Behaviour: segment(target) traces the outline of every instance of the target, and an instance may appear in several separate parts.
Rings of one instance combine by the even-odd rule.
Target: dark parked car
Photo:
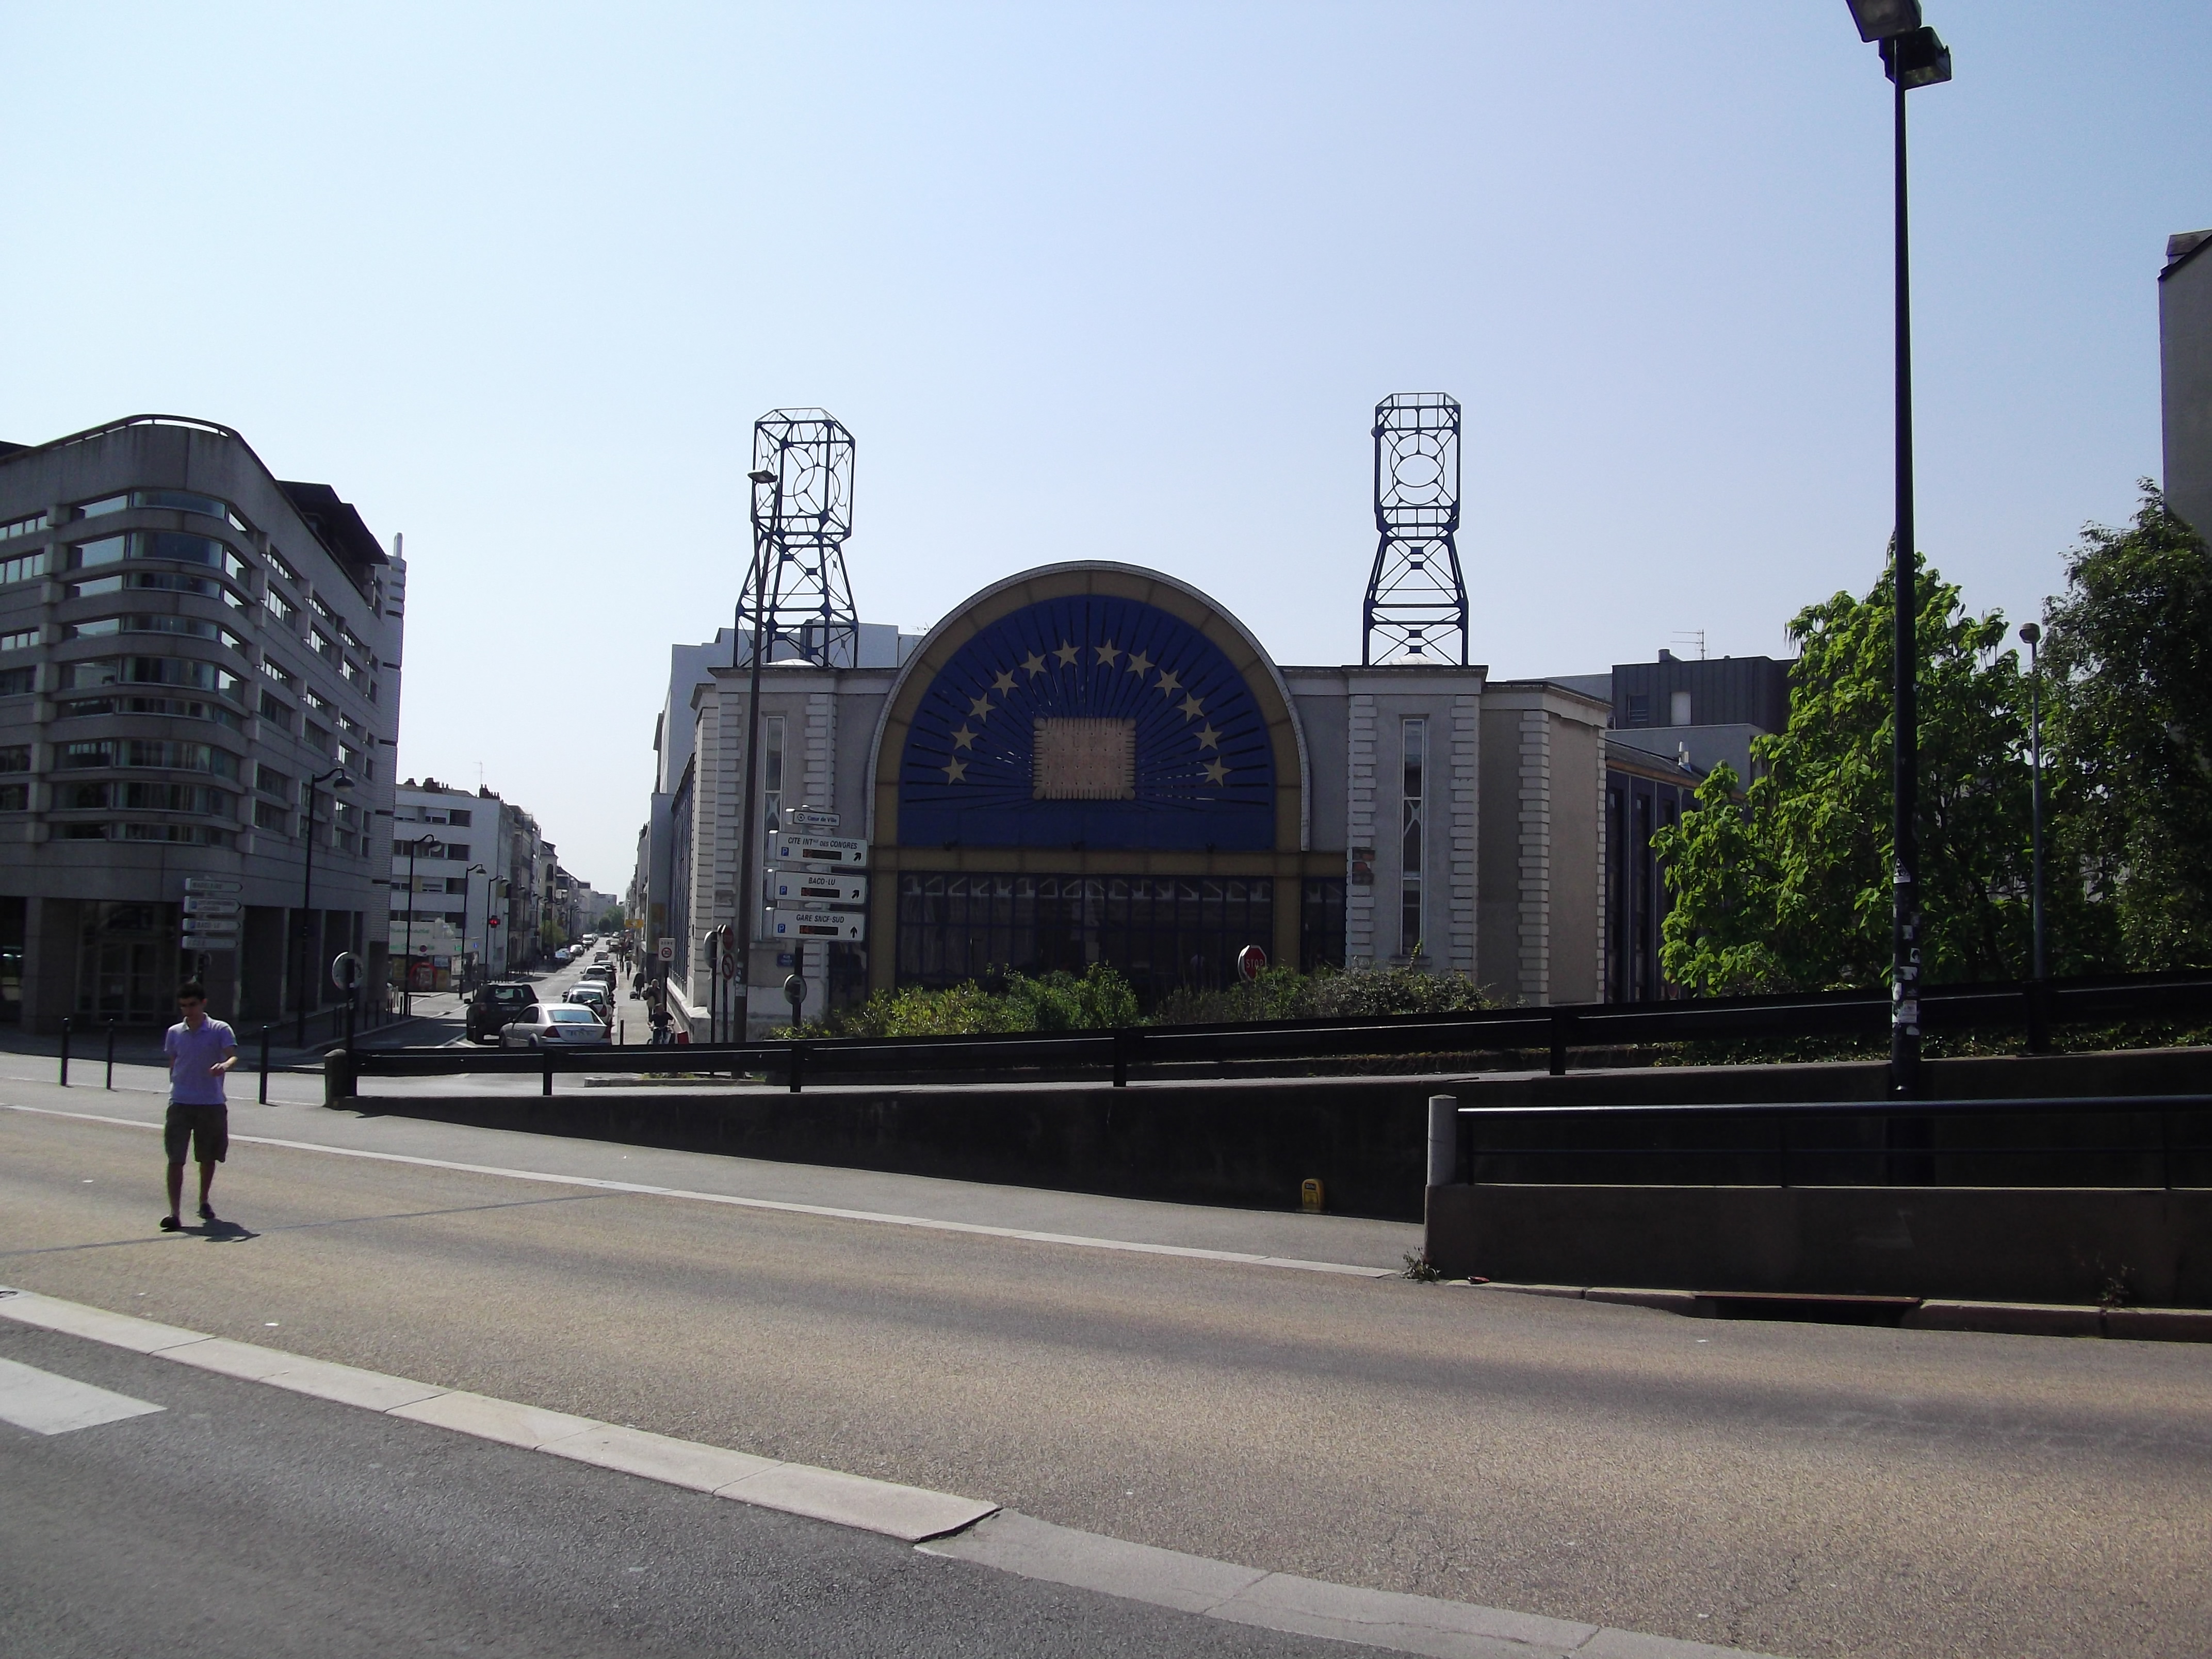
[[[477,1042],[498,1042],[504,1027],[521,1018],[537,1000],[536,988],[529,983],[495,982],[479,988],[470,1003],[467,1018],[467,1036]]]

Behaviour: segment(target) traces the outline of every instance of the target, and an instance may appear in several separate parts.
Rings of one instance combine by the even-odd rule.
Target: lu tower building
[[[270,1020],[336,1000],[326,968],[336,951],[358,951],[380,979],[390,868],[391,753],[398,732],[405,570],[329,485],[278,480],[236,432],[203,420],[142,415],[34,447],[0,444],[0,1019],[52,1031],[69,1015],[80,1023],[166,1024],[180,978],[205,976],[216,1011],[234,1019]]]
[[[1557,683],[1492,681],[1483,667],[1430,663],[1322,667],[1278,665],[1241,621],[1198,588],[1158,570],[1085,562],[1022,572],[975,594],[881,668],[774,662],[763,669],[757,782],[765,823],[800,805],[836,814],[836,836],[866,843],[863,939],[806,943],[807,1010],[815,1013],[895,985],[945,986],[1006,967],[1035,973],[1110,962],[1149,1003],[1176,985],[1225,983],[1247,945],[1290,966],[1398,963],[1468,974],[1509,1000],[1534,1003],[1596,1000],[1602,993],[1607,700]],[[738,904],[747,668],[698,664],[685,705],[665,716],[690,723],[690,756],[667,790],[668,855],[651,934],[669,940],[671,1010],[702,1037],[734,1004],[709,957],[709,932],[757,917],[745,963],[754,1030],[781,1022],[792,945],[774,936],[776,911]]]

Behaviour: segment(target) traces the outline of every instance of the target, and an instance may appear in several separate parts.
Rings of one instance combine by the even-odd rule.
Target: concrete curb
[[[2094,1306],[1927,1298],[1906,1307],[1899,1323],[1902,1328],[2154,1341],[2212,1342],[2212,1310]],[[1488,1281],[1448,1281],[1485,1291],[1644,1307],[1693,1317],[1715,1317],[1717,1301],[1730,1293],[1661,1289],[1580,1287]],[[1827,1298],[1804,1297],[1808,1322],[1819,1322],[1816,1310],[1823,1301],[1842,1302],[1851,1298]],[[1796,1299],[1786,1292],[1775,1292],[1770,1300],[1779,1304]]]
[[[811,1466],[778,1461],[202,1334],[29,1291],[0,1286],[0,1316],[26,1325],[772,1510],[897,1538],[924,1553],[1236,1623],[1443,1659],[1770,1659],[1755,1653],[1435,1598],[1340,1585],[1104,1537],[1004,1510],[994,1504]],[[161,1407],[114,1395],[135,1414]]]

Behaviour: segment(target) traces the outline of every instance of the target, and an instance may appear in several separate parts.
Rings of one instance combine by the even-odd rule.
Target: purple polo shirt
[[[226,1104],[224,1074],[211,1073],[210,1068],[223,1059],[225,1051],[237,1046],[234,1033],[229,1025],[211,1017],[205,1018],[197,1032],[183,1021],[167,1029],[163,1047],[170,1066],[172,1104],[218,1106]]]

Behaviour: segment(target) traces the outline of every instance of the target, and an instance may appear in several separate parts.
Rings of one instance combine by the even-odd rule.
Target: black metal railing
[[[395,1048],[351,1051],[347,1083],[358,1077],[488,1073],[543,1074],[549,1093],[553,1073],[771,1073],[798,1091],[807,1076],[860,1079],[886,1076],[1109,1075],[1117,1086],[1152,1068],[1186,1065],[1314,1061],[1358,1057],[1432,1057],[1440,1071],[1462,1056],[1504,1053],[1546,1053],[1552,1073],[1564,1073],[1572,1048],[1711,1041],[1792,1040],[1886,1035],[1890,1018],[1887,994],[1847,992],[1808,995],[1629,1004],[1586,1004],[1413,1015],[1039,1033],[516,1051]],[[2026,984],[1929,987],[1923,994],[1923,1027],[1934,1034],[2151,1021],[2212,1023],[2212,971]]]

